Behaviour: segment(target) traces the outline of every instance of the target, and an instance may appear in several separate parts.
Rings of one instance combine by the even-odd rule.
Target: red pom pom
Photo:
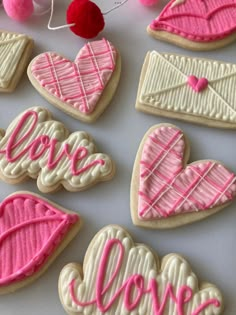
[[[71,31],[77,35],[84,38],[89,39],[95,37],[103,30],[105,25],[104,18],[98,6],[94,3],[88,0],[73,0],[69,6],[67,10],[67,24],[71,24],[75,23],[75,26],[70,27]]]

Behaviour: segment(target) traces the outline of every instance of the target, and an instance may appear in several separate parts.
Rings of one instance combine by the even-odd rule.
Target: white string
[[[48,23],[48,29],[51,30],[57,30],[70,27],[75,26],[75,23],[71,24],[67,24],[60,26],[55,27],[51,27],[51,24],[50,26],[54,12],[54,0],[51,0],[51,12],[50,17]]]
[[[51,10],[50,8],[51,12],[50,17],[48,23],[48,29],[51,30],[57,30],[66,28],[75,26],[76,25],[75,23],[62,25],[60,26],[55,27],[51,27],[51,23],[54,12],[54,0],[51,0]],[[125,4],[128,0],[123,0],[123,1],[107,11],[103,12],[102,11],[102,15],[106,15],[118,8]]]
[[[128,0],[123,0],[123,1],[112,8],[107,11],[106,11],[101,14],[105,15],[113,11],[126,3]]]
[[[34,2],[34,11],[36,11],[32,14],[35,16],[41,16],[47,14],[51,9],[51,7],[50,6],[46,8],[45,9],[41,7],[38,3]]]

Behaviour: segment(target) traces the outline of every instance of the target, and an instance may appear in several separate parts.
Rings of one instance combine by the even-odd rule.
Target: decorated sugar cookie
[[[82,48],[73,62],[56,53],[48,52],[41,54],[33,59],[28,68],[28,75],[31,82],[38,91],[44,97],[52,104],[68,114],[85,122],[93,122],[101,115],[110,102],[116,90],[119,80],[121,68],[121,62],[119,54],[113,45],[105,39],[88,43]]]
[[[32,52],[33,46],[33,40],[29,37],[27,35],[21,34],[0,30],[0,92],[12,92],[17,85],[26,67]]]
[[[234,87],[236,84],[236,64],[225,63],[223,62],[205,59],[195,58],[167,53],[160,53],[156,51],[152,51],[147,53],[142,70],[136,103],[136,109],[148,113],[160,116],[169,117],[220,128],[236,128],[236,90]]]
[[[188,262],[182,257],[177,254],[168,254],[161,261],[154,252],[144,244],[135,244],[130,236],[122,227],[110,225],[104,228],[93,239],[86,253],[83,266],[74,263],[66,265],[61,272],[59,279],[59,293],[61,302],[66,312],[70,315],[102,315],[119,315],[133,314],[146,315],[218,315],[223,314],[223,299],[221,293],[214,285],[206,283],[199,284],[197,277],[192,271]]]
[[[6,132],[2,131],[0,139],[0,178],[6,182],[12,184],[17,184],[29,178],[37,179],[37,184],[40,191],[47,193],[55,191],[62,187],[70,191],[78,191],[86,189],[100,181],[110,180],[114,174],[114,164],[108,155],[101,153],[96,153],[96,148],[91,136],[81,130],[70,134],[65,126],[60,122],[53,120],[48,110],[38,107],[34,107],[23,112],[11,123]]]
[[[35,194],[28,192],[17,192],[4,199],[0,205],[0,255],[1,259],[0,278],[0,294],[4,294],[12,292],[31,283],[44,273],[49,266],[74,237],[80,229],[81,221],[77,214],[62,208],[55,204]]]
[[[179,226],[203,219],[219,211],[229,205],[236,194],[236,175],[230,171],[219,162],[212,160],[202,160],[187,164],[189,159],[190,149],[188,141],[183,132],[175,126],[167,124],[161,124],[152,127],[145,135],[140,145],[134,165],[131,187],[131,212],[133,223],[136,225],[151,228],[170,228]]]
[[[148,33],[155,38],[166,41],[191,50],[210,50],[222,47],[232,42],[236,39],[236,23],[235,19],[236,9],[236,0],[202,0],[198,1],[194,0],[170,0],[158,17],[148,26]]]

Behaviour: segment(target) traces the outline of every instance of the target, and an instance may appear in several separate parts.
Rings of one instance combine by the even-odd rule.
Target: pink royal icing
[[[156,19],[150,25],[151,29],[170,32],[193,41],[206,42],[214,41],[225,37],[236,31],[236,0],[184,0],[186,1],[171,0]]]
[[[175,127],[166,126],[162,126],[151,132],[145,142],[141,156],[140,167],[140,176],[138,204],[138,213],[140,218],[144,220],[159,218],[166,218],[180,213],[184,213],[207,210],[226,203],[233,199],[236,193],[236,177],[222,165],[214,161],[197,161],[184,168],[185,141],[182,131]]]
[[[87,115],[93,112],[100,97],[111,77],[115,69],[117,52],[110,42],[104,39],[98,41],[94,41],[86,44],[79,52],[74,62],[71,61],[55,53],[44,53],[35,58],[31,68],[31,71],[34,77],[42,87],[55,97],[64,102],[68,105]]]
[[[196,92],[198,92],[198,93],[202,91],[206,88],[207,88],[208,84],[208,80],[205,78],[197,78],[196,76],[192,75],[190,76],[188,76],[188,80],[187,82],[190,87]]]
[[[114,291],[112,287],[120,276],[122,266],[125,262],[125,247],[119,239],[112,239],[107,241],[103,249],[96,278],[96,284],[94,289],[95,293],[95,298],[90,301],[81,301],[76,297],[75,290],[75,285],[76,279],[73,279],[70,284],[70,294],[74,303],[80,307],[88,307],[91,305],[95,305],[103,315],[110,310],[113,306],[117,304],[120,298],[123,302],[128,313],[129,312],[136,310],[146,295],[150,296],[152,305],[153,315],[164,315],[169,302],[174,302],[178,314],[182,315],[186,314],[184,308],[191,300],[193,296],[193,291],[189,286],[185,285],[182,286],[176,291],[174,287],[171,283],[167,283],[165,289],[162,288],[162,297],[160,298],[159,286],[158,282],[155,278],[147,279],[146,280],[142,274],[133,274],[130,272],[123,284]],[[202,311],[206,310],[210,305],[218,308],[222,305],[219,300],[213,298],[207,300],[196,307],[189,315],[200,315]],[[111,275],[109,263],[115,249],[117,254],[116,264],[113,272]],[[108,279],[107,275],[110,275]]]
[[[22,280],[27,277],[31,276],[39,270],[58,246],[72,225],[79,220],[79,215],[65,213],[46,201],[34,195],[23,193],[19,193],[8,197],[0,204],[0,287],[8,285]]]

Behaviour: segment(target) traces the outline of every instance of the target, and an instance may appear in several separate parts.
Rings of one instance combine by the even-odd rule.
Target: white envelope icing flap
[[[2,31],[0,31],[0,87],[3,88],[7,88],[14,74],[19,63],[25,48],[28,42],[28,38],[26,35],[13,33]]]

